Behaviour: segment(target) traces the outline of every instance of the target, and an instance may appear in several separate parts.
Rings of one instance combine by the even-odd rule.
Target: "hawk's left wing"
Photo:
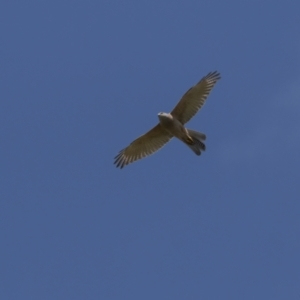
[[[187,123],[198,111],[204,104],[207,97],[217,81],[221,78],[219,73],[216,70],[215,72],[211,72],[200,80],[197,84],[188,90],[183,96],[176,106],[172,111],[171,114],[183,124]]]

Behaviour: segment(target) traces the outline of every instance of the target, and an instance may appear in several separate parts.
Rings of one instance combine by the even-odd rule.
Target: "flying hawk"
[[[184,127],[184,124],[188,122],[198,111],[203,105],[207,97],[217,81],[221,78],[219,73],[216,71],[209,73],[204,77],[194,86],[187,91],[172,111],[169,113],[160,112],[158,115],[159,123],[149,131],[135,140],[127,147],[120,151],[118,155],[115,158],[115,162],[116,166],[122,168],[129,164],[152,154],[161,148],[171,139],[175,137],[185,143],[196,155],[200,155],[205,149],[204,141],[206,138],[205,134]]]

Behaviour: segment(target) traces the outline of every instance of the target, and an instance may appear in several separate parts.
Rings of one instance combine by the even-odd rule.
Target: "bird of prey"
[[[122,169],[125,166],[129,164],[152,154],[161,148],[170,140],[174,137],[176,137],[188,146],[196,155],[200,155],[205,149],[204,141],[206,137],[205,133],[198,132],[184,127],[184,124],[188,122],[198,111],[203,105],[207,97],[217,81],[221,78],[219,72],[215,71],[209,73],[204,77],[194,86],[189,89],[183,96],[173,110],[169,113],[160,112],[158,115],[159,123],[149,131],[135,140],[127,147],[121,150],[115,158],[114,164]]]

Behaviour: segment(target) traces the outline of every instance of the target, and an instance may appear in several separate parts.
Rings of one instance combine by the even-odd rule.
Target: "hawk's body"
[[[186,144],[198,155],[205,150],[205,146],[203,142],[206,138],[205,134],[185,128],[184,124],[188,122],[198,111],[203,105],[209,93],[216,83],[220,78],[220,74],[217,72],[213,72],[202,78],[194,87],[192,87],[187,91],[171,113],[158,113],[159,123],[157,125],[145,134],[135,140],[126,148],[120,151],[118,155],[115,158],[115,163],[118,167],[122,168],[126,165],[151,154],[163,147],[174,136]]]
[[[159,113],[158,116],[160,123],[161,127],[166,131],[173,137],[173,136],[177,138],[189,146],[197,155],[201,155],[201,150],[205,151],[205,146],[203,142],[206,138],[204,134],[202,133],[190,130],[184,127],[181,122],[180,122],[170,114],[166,113]]]

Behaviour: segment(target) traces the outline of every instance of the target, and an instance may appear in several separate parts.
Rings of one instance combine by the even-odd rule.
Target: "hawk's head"
[[[160,121],[160,122],[165,121],[169,121],[173,119],[172,115],[169,113],[160,112],[159,114],[158,112],[158,117]]]

